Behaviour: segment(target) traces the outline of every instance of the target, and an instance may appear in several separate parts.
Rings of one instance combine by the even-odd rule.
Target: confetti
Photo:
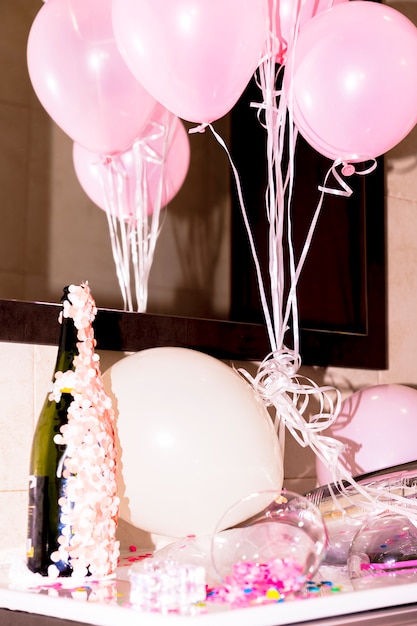
[[[70,561],[73,571],[72,576],[82,578],[90,574],[97,579],[111,575],[116,571],[119,554],[119,542],[115,540],[119,502],[116,479],[117,456],[113,426],[114,414],[110,399],[105,392],[99,365],[99,357],[95,352],[96,342],[92,325],[97,310],[87,282],[79,286],[71,285],[68,289],[68,300],[64,301],[60,317],[72,318],[77,331],[77,354],[74,359],[74,369],[66,372],[56,372],[50,396],[51,400],[59,401],[62,393],[69,393],[74,397],[68,409],[68,422],[62,426],[54,439],[57,444],[66,445],[66,453],[62,466],[57,470],[67,479],[65,492],[61,500],[62,513],[60,520],[62,527],[58,550],[53,560]],[[57,566],[51,565],[48,574],[53,578]]]
[[[208,602],[227,603],[234,607],[240,607],[269,602],[282,602],[287,594],[293,594],[302,588],[306,580],[302,565],[292,558],[277,558],[263,564],[246,561],[237,562],[233,567],[232,573],[225,577],[223,585],[209,590],[207,594]]]

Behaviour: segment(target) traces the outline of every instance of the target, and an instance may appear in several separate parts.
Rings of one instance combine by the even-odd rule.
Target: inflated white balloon
[[[280,446],[269,414],[249,384],[233,369],[215,358],[191,349],[170,347],[162,347],[145,350],[126,357],[112,366],[103,376],[106,390],[112,399],[116,417],[115,426],[119,452],[118,480],[121,518],[139,528],[153,533],[175,537],[213,533],[226,510],[238,500],[258,491],[283,488],[283,464]],[[257,512],[249,509],[243,512],[246,518]]]

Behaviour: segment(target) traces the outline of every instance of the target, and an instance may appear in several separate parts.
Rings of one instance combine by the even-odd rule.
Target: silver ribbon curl
[[[405,515],[417,525],[417,500],[408,498],[400,493],[388,492],[372,485],[362,485],[353,478],[339,459],[346,444],[322,433],[337,419],[341,405],[341,394],[339,390],[329,385],[320,386],[311,379],[298,373],[302,362],[298,353],[285,348],[272,352],[265,358],[259,367],[255,376],[251,376],[245,369],[241,368],[237,370],[249,383],[266,407],[275,407],[274,424],[281,440],[286,429],[302,447],[309,447],[322,462],[329,468],[333,483],[327,485],[335,507],[349,517],[349,512],[344,509],[342,497],[356,507],[360,507],[371,516],[385,511]],[[304,417],[312,399],[319,402],[319,410],[306,417]]]
[[[297,291],[298,280],[306,259],[325,195],[351,196],[352,191],[343,178],[355,174],[366,175],[376,168],[376,159],[362,158],[362,170],[357,171],[358,156],[334,161],[319,189],[321,196],[312,218],[301,254],[296,262],[292,244],[292,225],[291,204],[294,185],[294,154],[298,131],[293,123],[291,94],[276,90],[275,37],[274,25],[270,25],[270,35],[258,70],[259,82],[263,97],[263,103],[252,103],[265,118],[263,125],[267,132],[267,188],[265,194],[265,204],[269,227],[269,276],[271,288],[271,311],[267,302],[262,273],[246,210],[238,172],[226,144],[210,124],[204,124],[194,130],[201,132],[208,126],[228,156],[234,176],[241,210],[254,262],[263,312],[270,345],[272,351],[261,364],[256,375],[252,376],[244,369],[237,370],[252,387],[264,405],[275,409],[274,424],[283,453],[286,428],[303,448],[309,446],[318,458],[329,468],[333,481],[330,490],[337,506],[339,506],[338,493],[350,500],[352,491],[347,486],[353,486],[363,508],[373,514],[381,507],[405,514],[417,520],[417,500],[413,503],[398,494],[391,494],[389,498],[379,490],[358,484],[339,460],[344,447],[343,443],[323,433],[337,419],[341,404],[341,391],[331,386],[319,386],[312,380],[299,374],[300,366]],[[283,245],[284,235],[288,244],[289,288],[285,292],[283,274],[284,259]],[[287,349],[284,344],[284,336],[291,326],[294,350]],[[281,168],[285,154],[286,133],[288,133],[289,156],[286,168]],[[319,410],[306,417],[312,399],[318,402]],[[340,188],[327,185],[332,174]],[[272,0],[275,14],[278,0]]]
[[[321,387],[311,379],[298,373],[301,366],[301,359],[298,352],[285,348],[270,353],[262,362],[258,369],[257,373],[253,378],[245,369],[238,369],[239,373],[249,382],[266,407],[275,407],[274,425],[278,431],[281,420],[297,442],[303,447],[309,446],[317,450],[321,457],[328,459],[330,446],[332,457],[336,446],[339,454],[343,450],[344,446],[338,442],[335,446],[332,438],[324,436],[318,437],[317,434],[322,432],[331,426],[337,417],[341,404],[341,394],[339,390],[327,385]],[[307,419],[304,415],[313,398],[318,402],[319,410],[312,414]]]

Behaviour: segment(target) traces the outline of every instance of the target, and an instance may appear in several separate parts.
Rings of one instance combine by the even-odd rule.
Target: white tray
[[[98,626],[114,626],[119,623],[125,626],[190,626],[191,622],[198,626],[276,626],[294,624],[303,624],[307,626],[314,620],[321,620],[326,626],[352,624],[417,624],[417,583],[375,588],[367,590],[353,591],[343,574],[339,576],[340,570],[328,568],[323,572],[328,580],[330,573],[333,584],[342,584],[342,590],[337,592],[326,591],[310,599],[287,601],[267,605],[238,609],[230,609],[224,605],[207,605],[207,612],[199,615],[187,616],[138,612],[129,605],[130,586],[127,580],[127,567],[119,569],[115,582],[102,582],[88,598],[89,586],[62,589],[39,587],[33,590],[11,588],[4,570],[0,583],[0,608],[71,620]]]

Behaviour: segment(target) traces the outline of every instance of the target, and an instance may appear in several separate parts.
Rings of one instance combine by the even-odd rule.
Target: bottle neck
[[[63,317],[62,322],[61,333],[55,371],[60,371],[64,372],[73,368],[73,363],[74,357],[78,354],[77,345],[77,331],[74,325],[73,319]]]

